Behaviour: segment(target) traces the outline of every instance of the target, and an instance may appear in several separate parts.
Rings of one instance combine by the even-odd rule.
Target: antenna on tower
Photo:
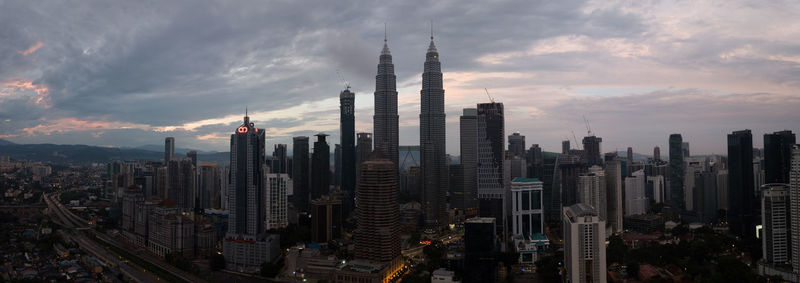
[[[491,102],[491,103],[495,103],[495,101],[491,95],[489,93],[487,88],[484,88],[485,92],[487,96]]]
[[[433,22],[431,18],[430,22],[431,34],[431,39],[432,41],[434,37],[433,34]]]
[[[346,81],[340,71],[337,68],[336,72],[339,77],[339,78],[344,85],[347,90],[351,89],[350,88],[350,85],[348,81]]]
[[[384,25],[385,29],[384,34],[384,42],[387,42],[388,38],[387,25],[385,21]]]

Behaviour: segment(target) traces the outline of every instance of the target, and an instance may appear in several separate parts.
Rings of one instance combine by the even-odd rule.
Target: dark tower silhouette
[[[728,185],[729,209],[727,214],[730,231],[731,234],[747,239],[755,238],[755,212],[756,204],[754,188],[753,156],[752,135],[750,129],[749,130],[736,131],[728,135]]]
[[[399,143],[396,81],[396,77],[394,73],[394,66],[392,62],[392,57],[388,47],[387,39],[385,37],[384,45],[379,58],[379,63],[377,68],[376,83],[374,97],[374,113],[373,120],[374,148],[379,149],[383,152],[386,157],[396,165],[396,171],[399,157],[398,150]]]
[[[780,183],[789,184],[789,175],[791,163],[791,153],[792,147],[796,142],[796,137],[790,130],[785,130],[764,135],[764,152],[765,174],[765,183]]]
[[[317,199],[324,195],[328,194],[331,179],[330,176],[330,147],[326,140],[327,134],[321,133],[314,135],[318,138],[314,145],[314,150],[312,155],[311,182],[311,200]]]
[[[293,137],[292,177],[294,194],[293,199],[294,205],[298,212],[310,212],[310,177],[309,173],[310,168],[309,161],[309,138],[304,136]]]
[[[420,127],[420,143],[421,169],[423,184],[423,208],[426,232],[436,231],[447,225],[446,198],[449,176],[447,172],[448,168],[445,147],[446,134],[445,130],[444,93],[442,78],[441,65],[438,59],[438,53],[433,41],[433,37],[431,34],[431,41],[426,56],[422,77]]]

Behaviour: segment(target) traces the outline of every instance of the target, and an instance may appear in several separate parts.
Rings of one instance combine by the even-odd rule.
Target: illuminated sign
[[[238,133],[246,133],[248,132],[248,128],[244,126],[240,126],[237,130]]]

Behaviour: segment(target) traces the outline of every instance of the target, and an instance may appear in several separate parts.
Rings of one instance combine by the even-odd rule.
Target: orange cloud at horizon
[[[149,125],[140,124],[125,122],[112,121],[110,122],[97,120],[95,121],[82,120],[74,117],[70,117],[66,118],[61,118],[48,123],[44,123],[21,130],[31,137],[37,134],[37,133],[47,135],[55,133],[62,133],[76,131],[89,131],[93,130],[97,131],[94,135],[102,135],[103,130],[124,129],[129,129],[152,130]]]
[[[34,91],[37,95],[30,100],[35,104],[45,108],[50,108],[49,99],[49,87],[42,85],[34,84],[32,80],[21,78],[13,79],[0,83],[0,97],[5,96],[10,96],[22,91]]]

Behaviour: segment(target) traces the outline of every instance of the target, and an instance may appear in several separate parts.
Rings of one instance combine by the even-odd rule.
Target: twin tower
[[[431,40],[427,51],[422,78],[422,87],[420,93],[421,110],[420,117],[420,154],[422,201],[426,232],[434,232],[447,225],[446,198],[448,187],[448,164],[446,156],[446,143],[444,97],[443,81],[439,56],[431,34]],[[377,70],[374,98],[373,134],[375,149],[384,153],[395,165],[399,166],[398,140],[399,136],[398,124],[399,118],[396,85],[396,77],[387,39],[385,37],[383,49],[380,54]]]

